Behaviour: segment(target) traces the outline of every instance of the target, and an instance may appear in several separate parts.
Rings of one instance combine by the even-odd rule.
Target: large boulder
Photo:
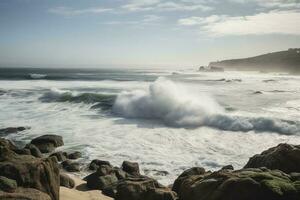
[[[129,178],[119,183],[116,190],[117,190],[115,197],[116,200],[176,200],[177,196],[175,192],[171,191],[169,188],[163,187],[155,180],[148,178]]]
[[[59,152],[55,152],[50,155],[50,157],[56,157],[59,162],[65,161],[67,158],[67,153],[66,152],[58,151]]]
[[[38,137],[32,140],[31,143],[38,147],[42,153],[47,153],[51,152],[57,147],[64,145],[63,138],[61,136],[57,135],[44,135],[39,137]]]
[[[179,176],[175,181],[173,185],[172,190],[176,192],[177,193],[178,193],[182,184],[186,179],[190,179],[194,176],[197,176],[198,178],[199,174],[202,178],[203,177],[205,173],[205,169],[201,167],[194,167],[186,170],[181,174]]]
[[[66,174],[60,173],[60,186],[66,187],[72,189],[70,188],[74,188],[75,184],[75,181]]]
[[[91,189],[97,189],[102,190],[107,187],[117,183],[118,182],[118,178],[114,172],[112,167],[108,165],[103,165],[99,167],[96,172],[92,173],[83,179],[87,181],[87,187]]]
[[[34,144],[27,144],[24,149],[29,149],[31,155],[39,158],[42,158],[43,156],[40,150],[39,151],[39,147],[38,149]]]
[[[97,159],[93,159],[95,160],[92,160],[89,166],[89,169],[92,170],[97,170],[99,167],[103,165],[107,165],[111,166],[110,162],[109,161],[105,161]]]
[[[69,160],[66,160],[61,163],[61,164],[64,169],[69,172],[79,172],[80,170],[80,164],[76,162],[73,162]]]
[[[0,199],[3,200],[53,200],[49,195],[45,193],[35,189],[31,188],[24,188],[18,187],[15,192],[11,193],[0,191]]]
[[[261,153],[250,158],[248,162],[245,166],[244,168],[252,168],[265,167],[269,169],[278,169],[286,173],[296,172],[300,172],[300,145],[280,144],[277,146],[269,149]]]
[[[72,160],[76,159],[81,158],[82,155],[81,152],[77,151],[74,152],[67,155],[68,159],[74,159]]]
[[[139,164],[135,162],[124,161],[122,164],[122,170],[133,176],[140,176]]]
[[[17,154],[13,151],[7,147],[11,145],[8,141],[5,146],[0,146],[0,175],[16,181],[18,186],[19,187],[30,188],[34,188],[41,191],[46,193],[54,200],[59,200],[59,169],[57,164],[54,159],[49,158],[45,159],[37,158],[30,155],[21,155]]]
[[[271,170],[264,168],[258,168],[254,169],[248,168],[250,169],[245,169],[233,171],[229,170],[222,170],[206,175],[192,176],[183,182],[178,192],[180,200],[240,200],[238,199],[247,200],[256,200],[260,199],[267,200],[299,200],[300,192],[299,182],[291,180],[290,176],[278,170]]]

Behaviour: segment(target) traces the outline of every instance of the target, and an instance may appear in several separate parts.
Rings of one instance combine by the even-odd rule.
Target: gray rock
[[[299,200],[300,194],[300,189],[298,183],[291,180],[290,176],[278,170],[270,170],[265,168],[259,169],[260,168],[253,169],[249,168],[235,171],[229,170],[222,170],[205,175],[193,175],[186,178],[182,183],[178,191],[178,193],[180,200],[256,200]]]
[[[269,149],[261,153],[250,158],[248,162],[244,168],[254,168],[265,167],[269,169],[278,169],[286,173],[299,172],[300,172],[300,145],[280,144],[277,146]]]
[[[59,200],[59,170],[58,166],[56,162],[50,158],[45,159],[37,158],[33,156],[29,155],[21,155],[17,154],[9,148],[11,142],[4,142],[0,142],[0,175],[16,181],[19,187],[28,188],[26,187],[34,188],[41,191],[46,193],[54,200]]]
[[[140,172],[138,163],[134,162],[124,161],[122,164],[122,170],[133,176],[140,176]]]
[[[59,162],[65,161],[67,158],[67,153],[66,152],[58,151],[59,152],[55,152],[50,155],[50,157],[56,157]]]
[[[0,199],[3,200],[53,200],[49,195],[45,193],[40,191],[33,188],[26,188],[18,187],[14,193],[12,193],[4,192],[0,191]]]
[[[61,163],[63,168],[67,171],[70,172],[78,172],[80,171],[80,167],[79,163],[70,161],[71,160],[66,160]]]
[[[110,162],[97,159],[93,160],[92,160],[89,166],[89,169],[92,170],[97,170],[100,166],[104,165],[108,165],[111,166]]]
[[[225,166],[224,166],[220,169],[225,170],[234,170],[234,167],[231,165],[227,165]]]
[[[60,186],[66,187],[72,189],[70,188],[74,188],[75,184],[74,180],[71,178],[66,174],[64,174],[60,173]]]
[[[68,159],[76,159],[81,158],[82,155],[81,152],[77,151],[75,152],[74,152],[68,155]]]
[[[56,135],[44,135],[39,137],[38,137],[32,140],[31,143],[38,147],[41,152],[43,153],[47,153],[51,152],[57,147],[64,145],[62,136]]]

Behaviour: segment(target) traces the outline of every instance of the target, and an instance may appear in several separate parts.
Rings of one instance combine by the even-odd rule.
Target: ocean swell
[[[67,102],[80,103],[93,104],[97,103],[97,107],[102,107],[111,108],[114,102],[116,96],[114,95],[103,94],[93,93],[79,93],[73,92],[66,90],[61,90],[56,88],[52,88],[51,90],[43,94],[39,99],[40,101],[49,103],[52,102]]]
[[[228,131],[240,131],[245,132],[249,131],[264,132],[273,132],[283,134],[300,134],[300,123],[292,121],[271,118],[263,117],[250,117],[229,115],[214,99],[207,95],[203,94],[197,94],[184,87],[164,78],[158,78],[154,83],[150,84],[148,90],[125,91],[118,95],[113,106],[112,110],[114,113],[127,118],[141,118],[161,120],[167,125],[175,127],[194,128],[202,126],[207,126]]]

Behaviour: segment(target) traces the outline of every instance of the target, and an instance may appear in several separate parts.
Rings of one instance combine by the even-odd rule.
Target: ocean
[[[200,166],[210,170],[217,170],[223,166],[231,164],[237,169],[243,167],[250,157],[280,143],[285,142],[295,144],[300,144],[300,76],[275,73],[245,72],[228,71],[224,72],[199,72],[194,69],[179,70],[163,69],[66,69],[0,68],[0,128],[12,126],[31,126],[28,130],[7,136],[18,144],[23,145],[35,137],[45,134],[57,134],[63,136],[65,145],[57,149],[71,152],[77,150],[83,153],[83,157],[79,161],[85,167],[93,159],[109,160],[113,165],[119,165],[125,160],[138,162],[143,173],[153,177],[164,184],[171,184],[178,175],[185,169],[196,166]],[[88,173],[83,166],[83,171],[78,175],[83,176]]]

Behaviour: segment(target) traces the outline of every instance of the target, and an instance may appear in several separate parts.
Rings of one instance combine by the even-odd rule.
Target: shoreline
[[[75,185],[74,188],[71,189],[66,187],[60,186],[60,200],[113,200],[113,199],[109,197],[102,194],[102,191],[98,190],[89,190],[86,185],[86,182],[84,181],[78,176],[71,173],[69,173],[63,172],[66,174],[75,181]]]
[[[95,159],[87,166],[91,173],[82,180],[76,173],[81,171],[80,163],[78,159],[82,157],[81,151],[69,152],[57,151],[56,148],[65,145],[62,136],[56,135],[43,135],[33,139],[22,148],[16,146],[9,140],[0,137],[0,198],[16,200],[22,198],[32,200],[110,200],[114,199],[119,200],[197,200],[201,199],[206,200],[240,199],[255,200],[265,199],[272,200],[299,200],[300,192],[300,145],[294,145],[283,143],[264,151],[260,154],[252,156],[244,167],[236,170],[230,164],[215,171],[208,171],[202,167],[192,167],[182,172],[176,179],[172,185],[164,186],[153,178],[143,175],[137,162],[124,161],[120,167],[113,166],[107,161]],[[26,130],[29,127],[10,127],[6,129],[0,129],[2,135]]]

